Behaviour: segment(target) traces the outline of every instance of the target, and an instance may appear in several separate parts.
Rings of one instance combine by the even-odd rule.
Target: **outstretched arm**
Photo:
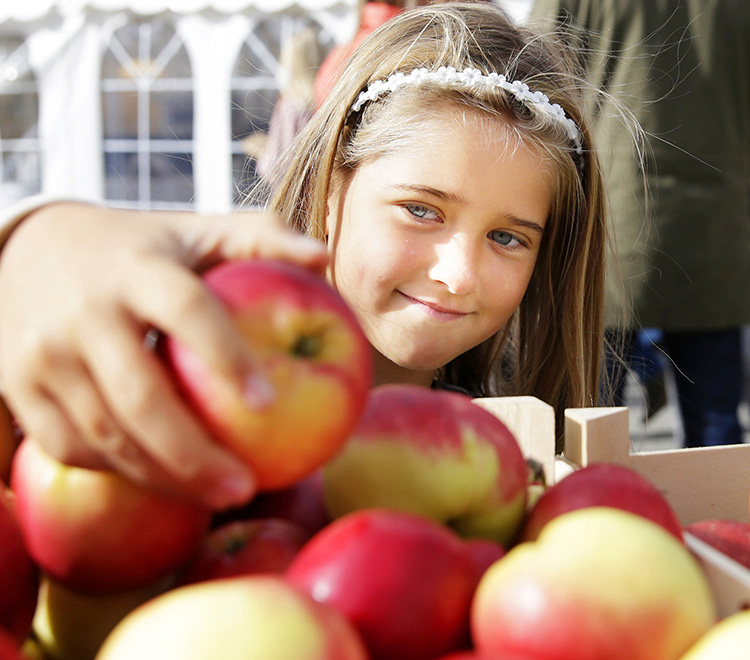
[[[314,269],[323,269],[328,260],[324,246],[292,232],[273,216],[260,213],[206,216],[189,213],[123,211],[82,204],[58,203],[34,211],[11,236],[0,257],[0,374],[6,399],[27,435],[35,437],[51,454],[68,463],[89,467],[112,467],[138,482],[182,492],[215,508],[246,502],[254,492],[253,475],[211,438],[177,393],[164,366],[145,339],[153,328],[180,339],[244,394],[252,406],[263,407],[275,396],[248,346],[220,304],[206,290],[197,273],[222,260],[255,256],[286,259]]]

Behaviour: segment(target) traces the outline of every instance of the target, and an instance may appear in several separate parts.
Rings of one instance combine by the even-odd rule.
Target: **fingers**
[[[30,436],[39,441],[49,454],[65,464],[91,469],[102,469],[107,467],[107,463],[87,446],[76,427],[63,412],[56,399],[48,393],[37,389],[26,391],[21,390],[8,400],[25,435]]]
[[[275,397],[271,382],[264,375],[252,350],[223,305],[205,286],[198,276],[173,262],[161,259],[153,259],[128,278],[125,295],[127,303],[137,317],[150,324],[158,326],[160,330],[188,347],[218,374],[239,391],[252,395],[248,402],[258,408],[267,407]]]
[[[144,348],[143,343],[132,340],[135,334],[124,319],[111,324],[100,318],[101,328],[93,324],[87,338],[90,361],[88,367],[103,396],[104,405],[109,409],[117,427],[124,432],[120,447],[100,445],[108,440],[106,434],[99,437],[100,448],[112,466],[139,482],[158,482],[162,487],[179,490],[215,509],[221,509],[247,502],[254,495],[255,483],[248,469],[212,438],[180,397],[157,356]],[[107,424],[100,422],[100,429],[107,430]],[[91,408],[86,408],[87,414],[91,415]]]
[[[328,263],[328,255],[325,245],[289,228],[278,216],[268,213],[242,212],[230,215],[196,216],[192,219],[190,231],[186,231],[184,217],[180,225],[182,239],[192,255],[190,259],[194,268],[202,269],[223,260],[255,257],[286,260],[317,271],[322,271]]]

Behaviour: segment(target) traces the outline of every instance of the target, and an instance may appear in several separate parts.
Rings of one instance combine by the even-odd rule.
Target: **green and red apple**
[[[167,337],[165,350],[180,389],[219,442],[228,448],[250,466],[261,490],[274,490],[289,486],[317,470],[338,451],[359,419],[371,385],[372,371],[371,348],[356,318],[342,298],[322,277],[296,265],[273,260],[243,260],[222,263],[204,274],[205,284],[226,307],[257,357],[260,369],[270,380],[277,395],[272,403],[259,409],[252,406],[193,351],[173,338]]]
[[[545,525],[561,514],[581,508],[595,506],[610,506],[641,515],[661,525],[681,541],[683,527],[676,513],[662,492],[644,476],[628,466],[610,463],[595,463],[575,470],[545,490],[532,507],[522,529],[521,540],[535,540]]]
[[[589,507],[562,514],[545,526],[536,541],[519,543],[486,572],[478,587],[471,614],[473,644],[484,658],[503,657],[502,653],[516,653],[540,660],[678,660],[717,620],[717,606],[708,580],[697,560],[679,539],[659,525],[639,515],[611,507]]]
[[[95,660],[163,660],[171,658],[189,660],[369,660],[360,637],[344,616],[327,604],[319,603],[278,576],[255,575],[206,581],[176,588],[152,599],[129,614],[118,624],[102,645]]]
[[[195,551],[210,525],[211,513],[191,501],[138,486],[112,470],[93,470],[65,465],[46,453],[39,443],[28,437],[23,440],[16,453],[12,467],[11,488],[15,495],[15,509],[26,547],[33,561],[48,574],[72,589],[89,593],[106,593],[130,590],[153,583],[185,564]]]
[[[518,443],[503,422],[463,394],[409,385],[385,385],[373,388],[363,415],[343,449],[324,468],[324,493],[329,512],[335,518],[359,509],[374,507],[390,508],[419,514],[448,525],[461,536],[490,538],[508,547],[519,530],[526,507],[528,468]]]
[[[372,660],[432,660],[442,654],[466,647],[469,639],[469,611],[479,572],[470,551],[463,540],[445,526],[423,516],[387,509],[357,510],[336,520],[312,537],[292,561],[286,573],[286,580],[307,592],[318,601],[334,607],[345,615],[362,635]]]

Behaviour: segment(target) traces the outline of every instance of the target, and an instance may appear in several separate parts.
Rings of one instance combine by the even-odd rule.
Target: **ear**
[[[330,245],[330,243],[334,238],[339,228],[340,220],[340,211],[342,204],[342,199],[344,194],[341,186],[331,184],[326,204],[326,208],[324,224],[325,243]]]

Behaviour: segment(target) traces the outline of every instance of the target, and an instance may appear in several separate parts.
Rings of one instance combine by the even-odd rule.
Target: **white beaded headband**
[[[576,151],[579,155],[583,152],[581,132],[575,122],[566,115],[562,107],[556,103],[551,103],[548,97],[540,91],[531,91],[526,83],[517,80],[510,82],[504,75],[493,72],[487,75],[475,68],[467,68],[460,72],[450,66],[431,71],[425,68],[417,68],[408,73],[398,72],[383,80],[376,80],[358,95],[350,109],[350,114],[358,111],[368,102],[374,101],[407,85],[417,85],[434,82],[458,87],[479,88],[499,88],[509,92],[520,102],[527,106],[532,106],[563,126],[570,140],[575,144]]]

